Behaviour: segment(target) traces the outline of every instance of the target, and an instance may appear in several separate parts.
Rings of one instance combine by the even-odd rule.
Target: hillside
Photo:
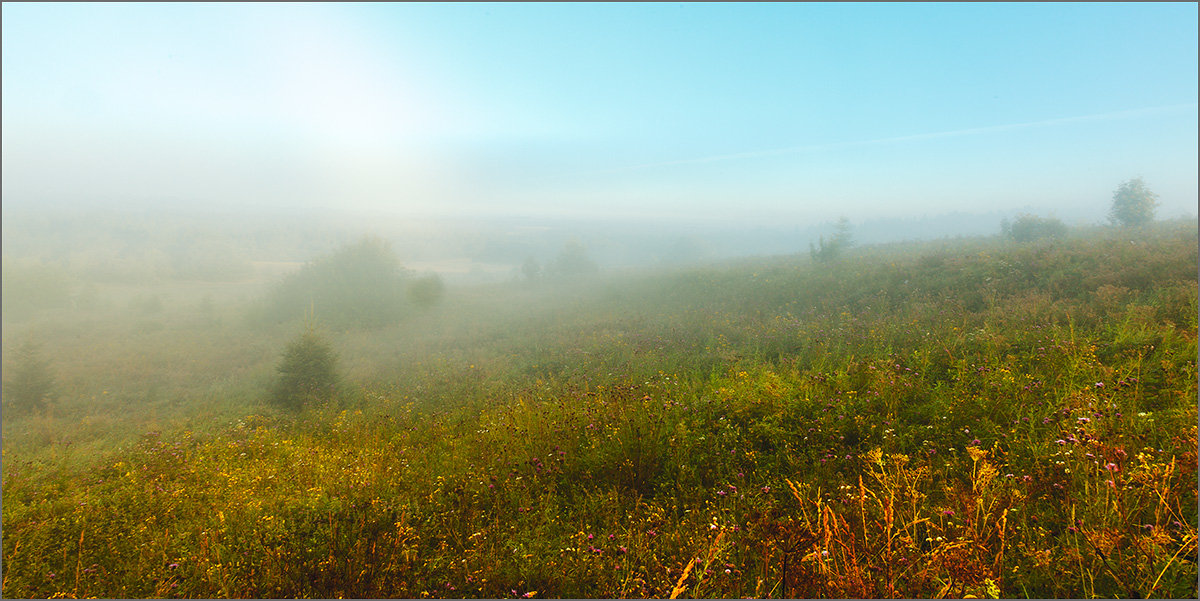
[[[499,284],[449,289],[444,303],[392,327],[323,332],[340,354],[345,385],[339,394],[293,415],[263,401],[294,324],[248,327],[243,314],[257,292],[239,287],[206,302],[184,289],[146,292],[5,328],[6,382],[11,348],[22,338],[38,340],[56,373],[58,399],[39,412],[16,415],[5,400],[3,473],[4,597],[946,597],[1197,596],[1197,232],[1190,220],[1142,230],[1076,230],[1067,240],[1018,244],[987,238],[863,247],[827,264],[799,256],[747,259],[706,268],[610,273],[563,285]]]

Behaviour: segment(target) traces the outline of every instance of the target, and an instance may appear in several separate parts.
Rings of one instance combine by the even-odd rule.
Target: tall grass
[[[806,257],[754,260],[724,267],[601,278],[567,289],[503,287],[448,290],[445,303],[391,329],[340,332],[332,337],[355,393],[290,415],[264,403],[270,370],[290,332],[283,327],[246,338],[234,324],[200,328],[164,319],[163,330],[126,334],[113,327],[42,329],[47,349],[64,348],[73,334],[105,350],[56,355],[71,393],[45,414],[4,422],[3,547],[4,596],[213,597],[946,597],[1196,596],[1196,472],[1197,242],[1194,224],[1145,232],[1132,243],[1118,231],[1022,245],[973,240],[937,246],[864,249],[833,264],[812,265]],[[156,382],[156,398],[133,382]]]

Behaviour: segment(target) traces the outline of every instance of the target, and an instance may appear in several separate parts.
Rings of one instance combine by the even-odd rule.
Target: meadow
[[[45,409],[22,415],[5,408],[3,428],[3,597],[517,597],[791,597],[1179,597],[1197,597],[1197,233],[1195,220],[1131,229],[1074,229],[1066,239],[1016,243],[992,237],[862,247],[825,264],[803,255],[756,258],[703,267],[597,274],[555,285],[520,282],[447,288],[444,300],[383,327],[320,330],[338,352],[343,384],[336,393],[293,414],[265,401],[284,345],[302,328],[298,322],[250,323],[249,312],[267,282],[99,286],[71,306],[5,320],[5,361],[22,340],[36,340],[53,367],[58,395]]]

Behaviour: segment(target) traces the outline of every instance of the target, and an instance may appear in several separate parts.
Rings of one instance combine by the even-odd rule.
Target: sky
[[[1118,184],[1138,175],[1160,196],[1160,217],[1197,214],[1197,3],[1061,4],[510,4],[178,3],[85,4],[4,2],[3,12],[3,203],[46,206],[329,207],[440,215],[541,215],[669,220],[817,221],[1021,209],[1074,222],[1102,222]]]

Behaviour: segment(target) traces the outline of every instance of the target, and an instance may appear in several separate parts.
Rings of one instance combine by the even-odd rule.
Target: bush
[[[361,327],[379,327],[397,322],[408,308],[404,292],[404,273],[397,259],[383,240],[366,237],[356,244],[344,247],[336,252],[309,263],[283,281],[271,295],[266,308],[269,320],[286,322],[311,310],[326,324],[338,328]]]
[[[815,246],[810,243],[810,253],[814,261],[828,262],[839,257],[843,252],[854,244],[849,222],[846,217],[841,217],[835,225],[835,233],[827,243],[823,236],[819,240],[819,246]]]
[[[1158,205],[1158,195],[1150,190],[1141,177],[1137,177],[1124,182],[1114,191],[1109,219],[1115,224],[1125,226],[1135,226],[1144,225],[1154,220],[1155,209]]]
[[[1068,228],[1061,220],[1051,217],[1044,218],[1029,214],[1020,214],[1014,222],[1002,221],[1002,233],[1007,237],[1018,242],[1027,242],[1040,239],[1059,239],[1065,237]]]
[[[554,260],[546,268],[547,274],[557,277],[567,278],[593,274],[599,270],[598,266],[588,255],[585,247],[580,242],[573,240],[566,243]]]
[[[3,400],[6,408],[19,413],[26,413],[44,409],[47,402],[53,398],[55,385],[54,377],[48,362],[42,357],[40,346],[32,340],[28,340],[16,349],[11,379],[6,379],[3,384]]]
[[[308,324],[305,331],[288,345],[277,368],[278,378],[271,394],[271,400],[274,404],[296,411],[300,410],[308,401],[331,397],[339,380],[337,372],[338,357],[328,342],[318,334],[312,324]]]
[[[439,303],[444,295],[445,288],[442,279],[436,274],[431,274],[414,279],[410,284],[407,291],[409,299],[417,306],[424,309],[431,307]]]

